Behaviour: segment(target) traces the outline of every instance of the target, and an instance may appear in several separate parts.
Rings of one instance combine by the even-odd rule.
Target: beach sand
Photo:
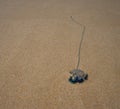
[[[120,1],[118,0],[49,0],[0,0],[0,109],[120,109]],[[68,81],[69,75],[70,77],[69,71],[75,68],[77,63],[77,58],[79,44],[81,37],[82,28],[71,20],[70,17],[71,15],[77,21],[86,26],[85,34],[81,51],[81,60],[80,67],[83,71],[87,72],[89,76],[88,80],[81,84],[72,84]]]

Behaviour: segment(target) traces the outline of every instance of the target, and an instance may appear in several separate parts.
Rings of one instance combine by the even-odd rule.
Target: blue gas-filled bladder
[[[77,83],[81,83],[85,80],[84,79],[76,76],[70,76],[69,81],[70,82],[74,84]]]

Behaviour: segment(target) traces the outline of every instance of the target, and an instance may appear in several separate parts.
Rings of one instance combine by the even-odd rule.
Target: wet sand
[[[120,4],[120,0],[88,0],[28,0],[0,0],[0,109],[120,109]],[[80,68],[89,74],[89,79],[81,84],[72,84],[67,81],[70,75],[69,71],[75,68],[77,63],[78,45],[79,47],[80,36],[82,31],[80,26],[75,24],[70,18],[71,15],[79,22],[85,25],[86,27],[85,35],[81,51],[81,59]]]

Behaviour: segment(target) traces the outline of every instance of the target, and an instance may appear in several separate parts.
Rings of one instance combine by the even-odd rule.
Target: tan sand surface
[[[0,109],[120,109],[120,0],[0,0]],[[69,75],[69,71],[75,68],[77,61],[77,56],[79,43],[80,39],[80,35],[82,31],[80,26],[76,25],[70,18],[71,15],[79,22],[86,26],[86,30],[84,39],[81,51],[81,69],[89,73],[89,79],[82,84],[76,84],[74,85],[68,82]]]

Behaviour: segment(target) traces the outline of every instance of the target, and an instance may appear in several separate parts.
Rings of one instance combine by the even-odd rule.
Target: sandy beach
[[[0,0],[0,109],[120,109],[120,1],[118,0]],[[81,51],[81,60],[80,67],[83,71],[87,72],[89,76],[88,80],[81,84],[72,84],[67,80],[70,76],[69,71],[75,68],[77,63],[79,42],[80,42],[82,29],[79,25],[75,24],[70,18],[71,15],[77,21],[82,24],[85,25],[86,29]]]

